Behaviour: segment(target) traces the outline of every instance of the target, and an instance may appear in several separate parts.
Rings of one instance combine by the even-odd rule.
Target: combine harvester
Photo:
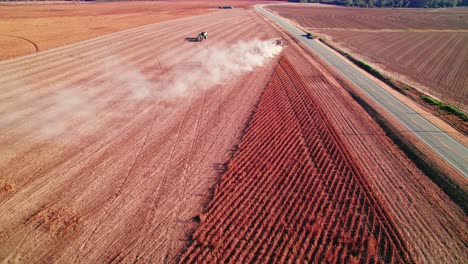
[[[275,44],[282,47],[287,47],[288,45],[286,41],[287,40],[285,40],[281,38],[277,38],[279,39],[275,39],[274,44]]]

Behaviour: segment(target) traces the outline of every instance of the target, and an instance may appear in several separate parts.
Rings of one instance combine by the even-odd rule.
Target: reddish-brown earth
[[[446,102],[456,105],[461,102],[462,108],[466,109],[468,100],[464,94],[464,90],[468,85],[468,8],[432,9],[370,9],[342,7],[323,7],[319,5],[310,6],[272,6],[268,8],[291,20],[304,28],[326,36],[342,49],[399,79],[404,81]]]
[[[412,262],[407,250],[385,212],[370,189],[368,181],[354,162],[327,118],[307,93],[306,83],[302,83],[287,59],[283,58],[264,93],[250,127],[241,144],[239,153],[228,163],[228,172],[224,174],[209,212],[200,218],[206,223],[193,236],[195,243],[186,254],[182,262],[194,263],[205,260],[212,263],[253,263],[282,263],[292,260],[310,262],[317,260],[345,263],[384,262]]]
[[[227,160],[244,127],[246,120],[273,70],[274,60],[250,73],[229,77],[224,83],[210,88],[198,85],[175,98],[168,97],[160,98],[158,91],[167,87],[172,78],[190,77],[200,66],[200,62],[191,59],[204,50],[215,45],[230,46],[240,40],[265,39],[280,35],[253,11],[241,10],[227,10],[145,26],[15,59],[0,61],[0,213],[0,262],[49,263],[96,263],[116,261],[130,262],[135,261],[158,263],[173,262],[176,256],[185,247],[187,235],[194,227],[193,217],[200,212],[209,195],[209,188],[215,183],[217,174],[213,165]],[[210,32],[209,39],[201,43],[189,42],[184,38],[196,36],[202,29]]]
[[[302,25],[310,28],[319,29],[361,29],[365,30],[404,29],[449,30],[468,30],[468,25],[466,22],[468,19],[468,12],[467,8],[451,8],[429,9],[405,8],[372,8],[366,9],[362,8],[346,7],[312,4],[304,5],[282,5],[268,6],[268,8],[277,12],[281,15],[292,19]]]
[[[233,5],[240,8],[246,7],[259,2],[245,1],[225,1],[203,0],[201,1],[139,1],[107,3],[92,3],[73,2],[57,3],[49,2],[45,4],[28,3],[0,3],[0,51],[0,60],[16,57],[84,40],[122,30],[177,18],[202,14],[215,11],[219,5]]]
[[[181,261],[226,259],[235,262],[252,259],[331,261],[462,263],[467,259],[465,215],[440,189],[421,173],[322,65],[312,60],[290,40],[278,67],[278,57],[251,72],[232,76],[210,88],[196,82],[186,90],[165,91],[173,79],[191,79],[204,62],[192,59],[214,46],[231,46],[239,40],[266,39],[281,35],[252,10],[225,10],[136,28],[0,63],[0,211],[0,262],[53,263],[91,263],[114,262],[173,263],[183,251]],[[202,212],[221,171],[239,142],[251,113],[258,102],[258,107],[234,157],[229,162],[206,212]],[[194,37],[201,29],[210,32],[208,40],[201,43],[185,41],[186,37]],[[193,235],[193,244],[187,241],[195,228],[197,216],[202,222]]]
[[[253,261],[274,263],[293,262],[368,263],[463,263],[466,257],[464,234],[466,230],[463,212],[434,184],[419,171],[340,85],[315,63],[305,60],[305,54],[289,47],[272,77],[261,98],[256,111],[234,157],[227,164],[226,171],[215,191],[214,197],[207,211],[199,217],[202,226],[192,235],[193,242],[181,258],[183,263],[208,262],[248,263]]]

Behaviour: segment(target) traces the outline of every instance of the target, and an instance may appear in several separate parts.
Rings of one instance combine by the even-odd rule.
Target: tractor
[[[208,35],[207,32],[201,32],[201,34],[200,32],[196,38],[196,41],[199,42],[203,41],[205,38],[206,40]]]

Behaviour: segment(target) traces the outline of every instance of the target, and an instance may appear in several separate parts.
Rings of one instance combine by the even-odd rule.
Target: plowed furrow
[[[193,236],[194,241],[181,258],[183,263],[209,262],[243,263],[258,262],[284,263],[289,260],[315,262],[326,260],[333,263],[356,261],[360,263],[388,262],[392,263],[413,262],[387,214],[376,199],[362,172],[349,156],[347,147],[342,143],[333,127],[286,58],[282,58],[260,101],[256,112],[235,156],[229,162],[227,172],[223,175],[207,213],[201,217],[203,223]]]

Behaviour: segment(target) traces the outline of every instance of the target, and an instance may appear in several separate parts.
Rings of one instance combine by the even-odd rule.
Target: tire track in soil
[[[193,91],[190,97],[190,102],[188,105],[184,115],[176,133],[175,140],[171,147],[170,156],[167,162],[163,167],[164,167],[162,175],[161,182],[155,193],[157,193],[156,197],[155,204],[159,204],[159,200],[163,197],[159,193],[162,185],[166,184],[167,171],[172,163],[174,157],[176,152],[177,146],[180,142],[183,129],[188,119],[189,114],[191,111],[195,96]],[[120,185],[116,193],[113,198],[109,203],[108,208],[104,214],[107,215],[107,211],[111,209],[113,204],[120,194],[128,178],[131,174],[142,152],[156,120],[156,114],[153,120],[153,122],[145,140],[132,165],[124,180]],[[113,257],[109,260],[109,264],[114,261],[120,262],[127,256],[119,253]],[[103,223],[107,219],[103,218],[101,222],[96,225],[96,229],[91,233],[90,237],[94,236],[99,228]],[[76,261],[81,262],[80,256],[78,254]],[[85,252],[87,243],[83,249]],[[131,248],[126,250],[131,251]]]
[[[1,194],[0,209],[15,213],[0,217],[3,224],[0,228],[0,257],[11,261],[20,256],[26,262],[106,262],[113,259],[117,261],[163,261],[166,255],[169,262],[186,244],[184,233],[197,225],[191,220],[186,223],[173,223],[178,219],[192,219],[202,208],[216,177],[212,164],[228,160],[227,150],[236,143],[245,120],[272,72],[274,62],[243,76],[233,76],[231,81],[216,91],[209,91],[203,102],[203,96],[187,97],[172,103],[162,102],[157,124],[151,127],[154,114],[151,101],[126,101],[125,85],[114,78],[122,71],[134,67],[157,80],[158,67],[150,54],[156,53],[166,71],[181,64],[200,49],[219,44],[231,45],[239,41],[259,37],[264,39],[277,37],[280,33],[251,11],[235,10],[227,12],[210,14],[184,20],[185,27],[176,21],[151,26],[37,53],[35,57],[29,56],[0,62],[2,73],[25,72],[27,80],[23,85],[15,82],[17,76],[2,74],[2,111],[14,110],[27,120],[33,120],[36,112],[53,109],[47,99],[56,92],[67,90],[69,85],[78,85],[72,91],[102,106],[99,114],[81,122],[71,116],[54,115],[54,122],[64,122],[66,129],[53,138],[44,141],[33,137],[36,126],[27,127],[17,120],[2,129],[7,135],[0,137],[2,144],[8,144],[8,150],[0,150],[5,162],[1,164],[0,171],[7,175],[7,184],[13,184],[15,189]],[[95,67],[106,60],[105,47],[116,47],[115,52],[125,60],[125,67],[104,72]],[[68,217],[78,221],[77,229],[68,229],[67,240],[56,235],[54,231],[38,226],[38,221],[49,221],[48,215],[58,214],[49,224],[66,227]],[[180,41],[178,35],[183,36],[197,32],[199,27],[206,27],[209,32],[217,33],[210,41],[197,45]],[[177,32],[153,45],[153,38],[171,27]],[[79,135],[89,123],[98,129],[90,134]],[[26,221],[32,215],[40,215],[33,221]],[[71,57],[81,51],[87,52],[75,58]],[[122,111],[126,116],[114,116]],[[188,134],[176,134],[181,129]],[[195,66],[187,64],[187,71]],[[173,158],[168,161],[171,150]],[[257,25],[258,29],[246,25]],[[225,23],[219,24],[221,17]],[[22,99],[23,94],[30,96]]]
[[[114,195],[108,205],[107,209],[104,209],[104,215],[106,215],[112,206],[115,201],[121,193],[123,188],[129,177],[133,172],[138,161],[146,145],[149,137],[155,125],[157,118],[158,114],[157,110],[158,106],[154,104],[153,108],[152,115],[153,116],[150,127],[144,138],[143,142],[136,155],[134,160],[122,182],[118,187]],[[164,71],[162,66],[159,60],[155,57],[157,62],[159,66],[159,70],[161,71],[161,76],[160,80],[161,80],[162,89],[164,90]],[[90,236],[94,236],[94,235],[102,224],[101,220],[96,226],[94,230],[92,231]],[[81,249],[77,255],[76,260],[81,261],[80,255]],[[84,244],[82,248],[85,251],[87,244]]]
[[[6,36],[20,39],[24,40],[34,46],[35,52],[38,52],[39,50],[39,48],[36,43],[31,40],[30,39],[19,36],[4,34],[0,34],[2,36]]]
[[[187,125],[186,122],[189,118],[188,117],[195,110],[194,103],[195,99],[199,99],[193,94],[188,98],[191,98],[186,111],[182,119],[182,122],[176,134],[176,138],[174,143],[171,148],[170,154],[165,167],[163,164],[164,168],[162,174],[163,175],[160,186],[155,192],[159,194],[164,186],[168,184],[171,184],[166,181],[168,175],[167,170],[173,166],[175,156],[179,149],[178,145],[180,142],[182,132]],[[240,35],[244,35],[244,37],[249,38],[257,33],[253,32],[253,31],[246,34],[232,28],[230,30],[234,32],[234,36]],[[155,204],[160,204],[162,199],[168,199],[161,195],[156,195]],[[119,253],[112,258],[113,260],[124,259],[126,255]],[[193,153],[193,141],[187,153]],[[197,140],[198,133],[197,131],[192,140]],[[171,252],[171,246],[169,249],[162,251],[166,252]],[[175,209],[176,211],[180,209],[177,203]],[[164,253],[166,257],[165,261],[167,261],[168,253]],[[229,34],[229,31],[224,30],[224,34],[225,33]],[[265,31],[262,29],[262,35],[265,35]],[[185,165],[190,164],[190,161],[184,163]],[[190,53],[184,56],[186,57],[190,57]],[[186,177],[184,172],[180,174]],[[167,228],[170,230],[174,230],[173,228]],[[174,221],[171,221],[172,225],[174,224]],[[206,96],[206,92],[205,90],[204,96]],[[178,215],[178,211],[174,214]],[[196,52],[193,50],[192,54]],[[115,201],[116,197],[112,200]],[[221,87],[216,89],[222,89]],[[109,207],[111,207],[112,201]],[[185,138],[187,135],[184,135]],[[101,224],[98,224],[99,227]],[[174,242],[171,242],[172,245]],[[181,59],[182,61],[185,59]]]
[[[186,200],[183,196],[186,192],[187,184],[186,179],[187,175],[187,169],[192,163],[193,158],[196,150],[194,147],[197,140],[199,136],[199,132],[201,119],[206,102],[207,92],[206,88],[203,94],[202,105],[199,110],[195,122],[195,128],[194,135],[191,141],[188,151],[189,155],[188,156],[188,161],[184,164],[182,169],[181,176],[182,185],[177,191],[177,195],[179,198],[179,200]],[[164,263],[168,263],[170,258],[169,254],[174,250],[174,243],[172,240],[163,251],[165,256],[164,259]],[[180,215],[180,204],[176,204],[176,215]],[[172,225],[176,225],[178,221],[177,219],[172,220]],[[174,232],[175,228],[170,228],[170,237]]]

